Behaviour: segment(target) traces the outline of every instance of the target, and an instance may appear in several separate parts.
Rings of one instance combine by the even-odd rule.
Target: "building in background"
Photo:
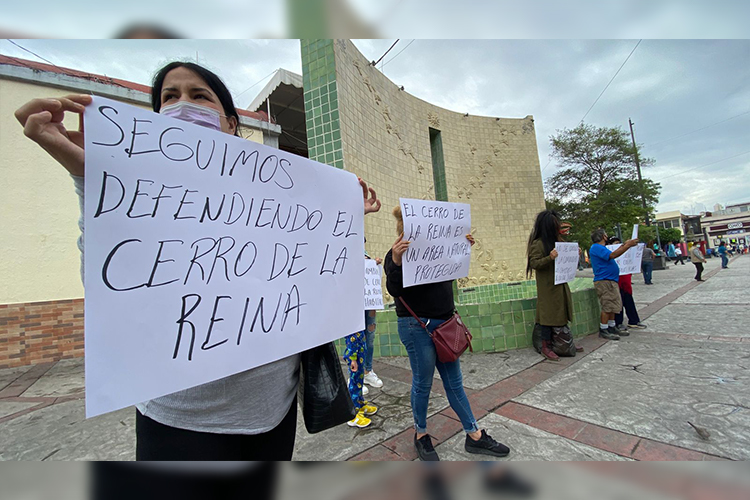
[[[374,187],[383,203],[381,212],[368,216],[366,227],[367,245],[370,255],[385,256],[397,236],[391,211],[402,197],[467,203],[471,205],[473,233],[478,243],[473,248],[470,276],[459,282],[460,287],[525,280],[527,238],[536,214],[545,207],[533,117],[503,118],[470,115],[447,110],[415,97],[391,81],[370,63],[349,40],[303,40],[301,44],[303,77],[281,69],[258,95],[249,110],[268,110],[283,129],[279,144],[281,148],[357,174]]]
[[[16,109],[33,98],[62,96],[73,93],[93,94],[150,109],[150,86],[17,58],[0,55],[0,167],[3,181],[0,185],[0,225],[3,229],[4,244],[0,249],[0,368],[44,362],[82,355],[83,343],[83,289],[80,277],[80,254],[77,247],[79,208],[72,181],[64,169],[37,145],[25,137],[14,115]],[[270,123],[265,113],[240,110],[241,133],[249,140],[277,147],[280,126]],[[67,128],[78,129],[77,118],[73,115],[64,122]]]
[[[750,202],[725,206],[724,209],[712,212],[708,212],[700,219],[707,238],[711,247],[718,247],[722,239],[726,244],[750,246]]]

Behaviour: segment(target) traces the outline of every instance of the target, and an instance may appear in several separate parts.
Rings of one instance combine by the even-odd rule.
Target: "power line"
[[[384,62],[382,66],[383,66],[394,60],[397,57],[404,51],[413,43],[417,40],[415,39],[408,43],[404,48],[391,58],[387,61]]]
[[[25,51],[46,62],[56,67],[58,67],[57,65],[28,49],[22,46],[10,39],[5,39],[17,47]]]
[[[642,41],[641,38],[636,44],[629,54],[605,87],[578,123],[582,123],[586,117],[598,102],[608,88],[631,57]],[[545,167],[541,170],[542,174],[550,164],[552,160],[550,159]]]
[[[541,171],[542,175],[543,173],[550,164],[552,161],[551,157],[550,159],[545,166]]]
[[[617,71],[602,91],[583,117],[579,123],[583,122],[586,117],[596,104],[610,85],[619,73],[635,51],[642,41],[642,39],[640,39]]]
[[[378,63],[392,50],[399,41],[401,39],[396,39],[396,40],[384,54],[377,60],[372,62],[371,65],[376,67]]]
[[[747,111],[731,117],[724,120],[719,121],[695,130],[673,137],[650,143],[650,147],[651,146],[683,137],[684,137],[693,133],[704,130],[711,127],[731,120],[745,115],[750,114],[750,111]]]
[[[742,153],[726,158],[706,164],[695,167],[678,172],[674,174],[669,175],[660,179],[655,180],[656,182],[660,182],[671,177],[683,174],[687,172],[708,166],[741,156],[745,155],[750,153],[750,150]]]
[[[236,99],[240,96],[253,88],[265,80],[276,72],[278,70],[273,70],[273,71],[254,84],[235,96],[235,100]]]

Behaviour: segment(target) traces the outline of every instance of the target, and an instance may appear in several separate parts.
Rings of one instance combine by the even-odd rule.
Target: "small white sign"
[[[104,98],[95,97],[85,111],[85,337],[86,413],[89,417],[202,384],[272,362],[363,329],[364,217],[362,190],[355,175],[280,150]]]
[[[636,247],[632,247],[619,257],[615,259],[620,269],[619,275],[637,274],[641,273],[641,265],[645,243],[639,243]],[[621,244],[616,244],[606,246],[610,251],[614,251],[621,247]]]
[[[407,287],[423,284],[448,281],[468,276],[471,254],[471,245],[465,236],[471,232],[470,204],[452,203],[427,200],[400,199],[404,225],[404,238],[412,242],[407,249],[402,258],[403,284]]]
[[[575,278],[579,263],[579,248],[578,243],[556,242],[555,245],[558,255],[554,262],[555,264],[555,285],[570,282]]]
[[[378,265],[374,259],[365,259],[365,310],[381,310],[385,308],[384,306],[382,288],[382,266]]]
[[[637,224],[636,223],[633,227],[631,238],[632,239],[637,239],[638,237],[638,231],[639,225]]]

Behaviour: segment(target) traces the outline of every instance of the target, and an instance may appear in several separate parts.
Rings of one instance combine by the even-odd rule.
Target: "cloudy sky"
[[[586,114],[586,122],[598,126],[619,126],[627,130],[629,117],[635,124],[635,135],[644,155],[656,159],[656,165],[643,174],[663,184],[658,211],[681,210],[686,213],[709,209],[716,203],[731,204],[750,200],[750,40],[643,40],[634,51],[638,40],[401,40],[384,59],[383,73],[411,94],[453,111],[500,117],[534,116],[543,178],[555,173],[555,163],[549,163],[549,138],[556,130],[575,127]],[[270,73],[281,67],[300,73],[299,42],[292,40],[187,40],[165,41],[74,40],[14,40],[21,45],[55,64],[147,84],[157,67],[174,58],[192,58],[212,68],[224,78],[240,105],[246,107],[261,89]],[[395,40],[355,40],[357,46],[369,60],[378,59]],[[2,39],[0,53],[30,59],[40,59]]]

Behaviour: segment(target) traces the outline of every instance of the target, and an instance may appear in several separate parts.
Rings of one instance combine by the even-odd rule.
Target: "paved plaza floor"
[[[577,356],[550,363],[529,348],[493,354],[466,354],[462,359],[464,384],[479,425],[513,450],[505,461],[539,460],[574,461],[603,460],[750,460],[750,257],[739,256],[723,271],[717,258],[708,261],[702,284],[693,280],[694,265],[672,265],[653,274],[654,285],[646,286],[640,276],[633,276],[634,297],[647,328],[619,341],[605,341],[592,334],[577,341],[586,350]],[[130,408],[85,420],[83,359],[34,366],[0,370],[0,460],[130,460],[135,457],[134,408]],[[358,430],[343,426],[315,435],[308,435],[299,420],[295,460],[415,460],[410,399],[411,374],[407,358],[376,359],[375,370],[386,383],[382,389],[372,389],[369,398],[380,407],[370,428]],[[428,429],[443,460],[476,460],[464,451],[465,435],[455,413],[451,410],[440,380],[436,375],[428,415]],[[590,277],[590,269],[579,274]]]

